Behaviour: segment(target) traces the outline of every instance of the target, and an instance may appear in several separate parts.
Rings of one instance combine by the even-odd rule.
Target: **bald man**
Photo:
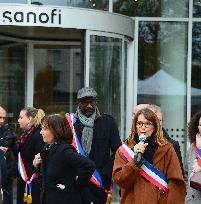
[[[132,119],[134,119],[135,114],[139,111],[145,108],[147,108],[153,111],[157,116],[160,121],[161,125],[162,125],[163,119],[163,117],[162,112],[160,107],[154,104],[140,104],[138,105],[133,108]],[[182,159],[179,143],[179,142],[169,137],[168,132],[162,127],[163,131],[164,134],[163,134],[166,139],[172,144],[178,157],[183,174],[184,177],[184,171]]]
[[[132,119],[134,119],[135,114],[139,111],[143,109],[148,107],[150,105],[148,104],[140,104],[135,106],[134,106],[132,114]]]
[[[3,204],[13,204],[13,187],[12,189],[13,178],[16,177],[17,167],[16,159],[16,138],[17,136],[13,129],[6,124],[6,110],[2,107],[0,105],[0,150],[3,152],[6,159],[7,169],[7,181],[3,190]]]

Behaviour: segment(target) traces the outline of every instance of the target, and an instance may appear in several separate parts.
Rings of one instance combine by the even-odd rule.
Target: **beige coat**
[[[121,190],[121,204],[183,204],[185,199],[186,189],[185,183],[183,177],[178,158],[174,150],[173,146],[169,143],[161,147],[157,147],[153,159],[153,166],[165,174],[168,180],[168,184],[169,192],[163,194],[158,188],[148,181],[143,178],[139,173],[139,168],[135,165],[134,161],[127,161],[123,154],[122,154],[119,149],[116,153],[113,170],[113,174],[112,174],[114,182],[120,186]]]

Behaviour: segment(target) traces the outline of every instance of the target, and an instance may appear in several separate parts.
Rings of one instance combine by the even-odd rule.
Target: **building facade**
[[[92,86],[98,91],[98,105],[101,111],[111,113],[115,118],[119,127],[122,140],[126,138],[130,132],[132,109],[134,105],[141,103],[153,103],[160,106],[164,115],[164,126],[172,138],[180,142],[183,159],[185,155],[187,146],[186,130],[187,124],[193,114],[201,109],[201,103],[201,48],[201,0],[195,0],[62,0],[42,0],[38,1],[26,0],[0,0],[0,102],[8,111],[9,122],[16,124],[19,112],[24,106],[31,106],[42,108],[47,112],[74,112],[76,108],[76,91],[83,86]]]

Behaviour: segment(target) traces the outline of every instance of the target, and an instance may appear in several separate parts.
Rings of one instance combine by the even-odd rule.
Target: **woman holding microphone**
[[[184,181],[178,158],[173,147],[163,136],[162,128],[158,119],[154,112],[148,109],[142,109],[134,116],[131,132],[128,138],[122,146],[118,150],[115,157],[113,172],[113,180],[121,187],[121,204],[148,204],[152,203],[157,204],[183,204],[184,202],[186,190]]]

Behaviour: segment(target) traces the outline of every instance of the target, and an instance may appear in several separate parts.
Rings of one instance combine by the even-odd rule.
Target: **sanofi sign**
[[[125,35],[133,38],[134,32],[134,21],[129,17],[123,16],[121,15],[103,11],[99,11],[90,9],[71,7],[47,6],[25,5],[16,4],[18,5],[8,4],[9,5],[0,4],[0,25],[30,26],[54,27],[82,29],[91,30],[101,31],[115,33]]]
[[[57,8],[47,8],[43,9],[34,7],[26,7],[22,6],[14,7],[10,6],[4,7],[5,6],[0,6],[0,25],[32,25],[30,26],[36,25],[38,26],[46,24],[47,25],[61,26],[62,22],[62,13],[61,9]]]

